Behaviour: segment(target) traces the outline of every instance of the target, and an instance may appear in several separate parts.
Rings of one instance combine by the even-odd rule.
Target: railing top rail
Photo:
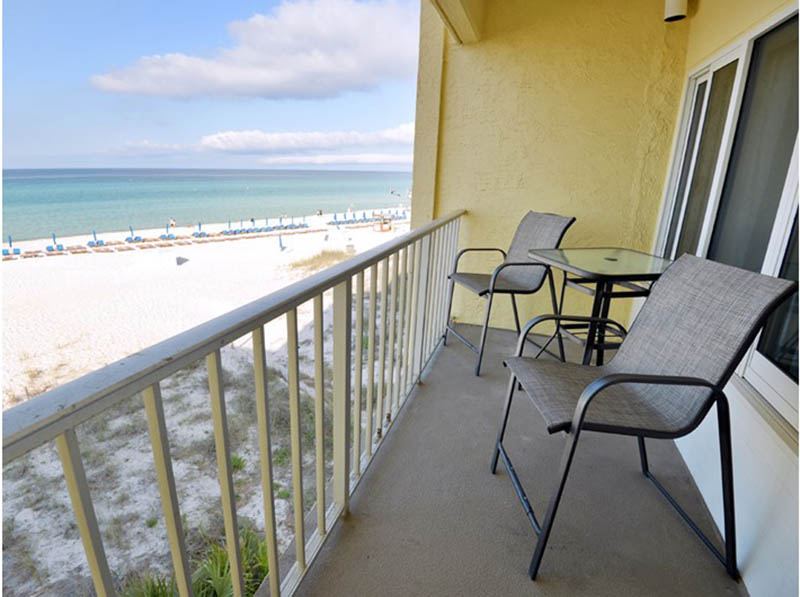
[[[3,413],[3,464],[8,463],[128,397],[165,378],[188,365],[342,282],[466,213],[463,209],[457,210],[365,252],[213,319],[40,395]]]

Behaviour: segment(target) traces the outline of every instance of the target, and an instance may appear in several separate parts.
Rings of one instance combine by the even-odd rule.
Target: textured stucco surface
[[[428,0],[422,0],[420,19],[420,43],[417,90],[414,155],[414,167],[412,187],[413,207],[411,217],[411,226],[415,227],[430,221],[433,217],[435,187],[438,161],[439,122],[445,29],[438,14]]]
[[[715,53],[734,41],[748,30],[762,22],[774,14],[789,7],[797,7],[797,1],[773,0],[698,0],[690,5],[690,34],[688,42],[686,62],[689,70],[699,66]]]
[[[516,223],[529,209],[575,215],[579,220],[565,237],[564,246],[620,245],[649,251],[654,234],[670,148],[682,90],[688,27],[685,23],[663,24],[659,2],[580,1],[560,2],[513,0],[486,3],[482,41],[460,46],[445,38],[438,149],[438,164],[433,210],[435,217],[464,206],[470,212],[462,224],[461,246],[508,246]],[[476,323],[482,316],[483,302],[458,291],[453,310],[458,319]],[[545,295],[522,301],[521,314],[525,318],[551,309]],[[491,324],[507,328],[513,325],[507,302],[500,300]],[[569,293],[566,309],[585,311],[588,307],[583,296]],[[463,262],[467,268],[491,268],[495,262],[477,256]],[[435,132],[417,125],[417,144]],[[425,206],[430,198],[418,196],[415,186],[414,209]],[[426,40],[422,40],[421,53],[426,52]]]

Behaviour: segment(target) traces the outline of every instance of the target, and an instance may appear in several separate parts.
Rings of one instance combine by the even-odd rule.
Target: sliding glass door
[[[798,280],[797,235],[798,187],[797,183],[798,95],[798,20],[795,15],[716,61],[690,80],[691,103],[684,131],[685,142],[675,179],[672,207],[663,253],[673,258],[688,252],[733,265],[793,280]],[[797,428],[798,388],[797,342],[797,295],[773,316],[738,371]]]

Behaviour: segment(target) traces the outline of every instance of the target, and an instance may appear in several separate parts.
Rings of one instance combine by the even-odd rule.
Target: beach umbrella
[[[334,221],[337,221],[337,215],[334,211],[333,217],[334,215]]]
[[[279,216],[279,225],[283,224],[282,223],[282,216]]]
[[[10,249],[13,245],[12,244],[12,236],[10,235],[8,237],[8,241],[9,247]]]
[[[57,245],[56,236],[53,232],[52,237],[53,241],[53,245],[55,246]]]
[[[94,229],[92,232],[93,236],[93,239],[96,243],[97,241],[97,237],[96,232]]]
[[[134,235],[134,230],[132,226],[129,226],[129,228],[132,238]]]
[[[285,248],[282,242],[282,237],[280,234],[278,238],[279,240],[279,246],[282,252]]]
[[[198,231],[201,231],[202,227],[202,226],[201,222],[198,222]]]

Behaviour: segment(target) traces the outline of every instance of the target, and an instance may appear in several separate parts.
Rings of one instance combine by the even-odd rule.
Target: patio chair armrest
[[[626,384],[641,384],[679,386],[704,387],[710,390],[714,396],[727,400],[723,390],[716,385],[704,379],[696,377],[661,375],[614,373],[602,377],[589,384],[580,395],[574,414],[570,430],[580,428],[589,405],[594,398],[607,388],[615,385]]]
[[[627,330],[623,325],[613,319],[600,317],[549,314],[535,317],[526,323],[521,332],[518,340],[516,356],[522,356],[527,336],[534,327],[539,324],[548,321],[555,321],[559,322],[564,321],[582,323],[603,323],[616,328],[623,338],[627,335]]]
[[[453,267],[450,275],[451,275],[457,272],[458,263],[463,255],[468,252],[498,252],[502,254],[504,259],[507,255],[503,249],[497,248],[493,248],[489,247],[487,248],[464,248],[458,252],[455,258]]]

